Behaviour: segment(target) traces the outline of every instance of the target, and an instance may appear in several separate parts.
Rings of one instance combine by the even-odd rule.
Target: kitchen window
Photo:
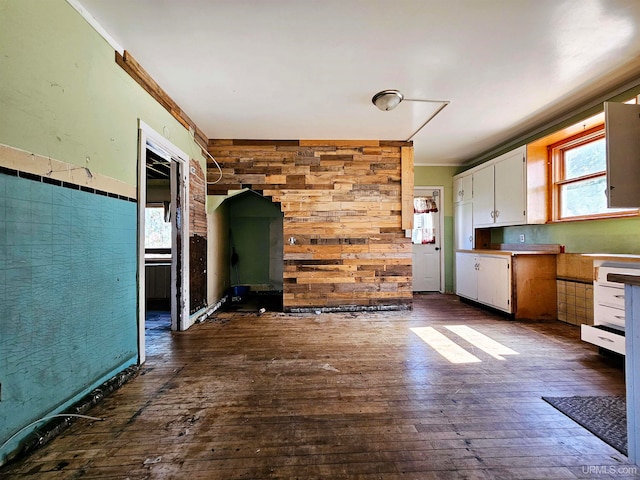
[[[558,142],[548,147],[551,171],[550,195],[551,217],[553,221],[577,220],[629,215],[637,215],[637,210],[607,208],[606,185],[606,142],[604,125],[600,125]]]

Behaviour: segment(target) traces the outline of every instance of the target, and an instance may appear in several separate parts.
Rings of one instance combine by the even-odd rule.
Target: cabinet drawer
[[[618,287],[611,286],[606,284],[602,285],[598,283],[594,291],[595,293],[595,301],[597,304],[606,305],[624,310],[625,306],[624,293],[624,286]]]
[[[585,341],[614,352],[624,355],[625,353],[625,337],[621,335],[583,324],[581,327],[581,339]]]
[[[624,330],[625,324],[625,310],[604,305],[598,304],[595,307],[594,315],[595,323],[598,324],[605,324],[617,326]]]

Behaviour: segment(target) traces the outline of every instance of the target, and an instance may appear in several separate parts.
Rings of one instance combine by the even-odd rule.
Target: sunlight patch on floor
[[[456,364],[469,363],[476,363],[481,362],[481,360],[458,345],[443,334],[439,332],[432,327],[416,327],[411,329],[414,333],[446,359],[452,363]]]
[[[483,351],[495,358],[499,360],[504,360],[503,355],[517,355],[517,352],[505,346],[485,335],[472,328],[465,325],[457,325],[453,326],[446,326],[446,328]]]
[[[410,330],[418,335],[422,340],[450,362],[455,364],[474,363],[483,361],[466,350],[444,334],[431,327],[415,327]],[[465,325],[454,325],[452,326],[445,326],[445,328],[482,351],[499,360],[505,360],[503,355],[518,355],[518,353],[472,328]]]

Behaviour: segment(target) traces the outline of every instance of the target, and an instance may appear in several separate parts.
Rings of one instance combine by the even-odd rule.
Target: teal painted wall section
[[[454,237],[453,202],[453,176],[458,173],[458,167],[438,166],[416,166],[414,169],[414,183],[416,187],[421,186],[444,186],[444,199],[442,203],[444,216],[444,230],[443,234],[445,272],[445,292],[454,292],[454,279],[453,270],[454,258],[453,241]]]
[[[0,404],[0,444],[16,431],[44,415],[57,412],[137,359],[136,267],[137,209],[135,202],[79,191],[0,173],[0,285],[2,289],[0,331],[0,380],[3,389]],[[89,169],[93,173],[115,179],[131,187],[137,184],[138,122],[139,118],[205,167],[206,163],[190,134],[115,63],[115,52],[65,0],[0,0],[0,144]],[[26,431],[0,452],[0,465],[21,439],[31,431]]]
[[[0,311],[4,312],[0,326],[0,378],[2,382],[2,400],[0,404],[0,441],[4,441],[21,427],[47,414],[87,388],[96,386],[115,370],[123,369],[137,360],[136,291],[137,260],[136,255],[137,222],[136,203],[8,175],[0,175]]]
[[[640,254],[640,218],[635,217],[631,218],[608,219],[539,225],[534,225],[518,227],[505,227],[492,233],[492,242],[499,243],[519,243],[519,234],[525,234],[526,243],[547,243],[564,245],[566,253],[599,253],[622,254]]]

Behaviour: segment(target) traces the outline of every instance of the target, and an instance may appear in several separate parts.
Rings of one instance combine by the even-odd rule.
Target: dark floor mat
[[[627,455],[626,401],[624,396],[609,396],[591,397],[573,396],[571,397],[541,397],[548,403],[622,453]]]

